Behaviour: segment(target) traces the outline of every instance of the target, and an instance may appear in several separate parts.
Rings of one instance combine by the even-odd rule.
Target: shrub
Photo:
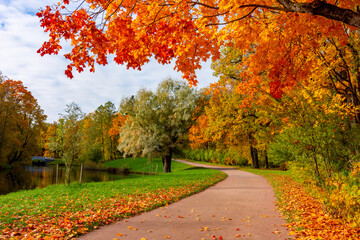
[[[193,149],[185,150],[184,152],[184,156],[189,159],[197,161],[209,162],[234,166],[244,166],[248,165],[248,160],[241,155],[236,149],[230,148],[232,149],[227,149],[222,151],[218,150],[210,149]]]

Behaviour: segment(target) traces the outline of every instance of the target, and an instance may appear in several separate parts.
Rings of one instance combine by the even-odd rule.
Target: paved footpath
[[[110,225],[104,226],[81,237],[80,239],[90,239],[111,240],[116,239],[123,240],[141,240],[142,238],[148,240],[160,240],[164,239],[183,240],[206,240],[221,239],[225,240],[234,239],[252,239],[265,240],[290,239],[286,227],[284,226],[285,222],[281,217],[274,204],[276,200],[272,188],[265,178],[254,174],[230,168],[222,168],[196,163],[184,162],[195,166],[218,169],[226,173],[228,177],[222,181],[200,193],[196,194],[165,207],[156,209],[128,219],[120,221]]]

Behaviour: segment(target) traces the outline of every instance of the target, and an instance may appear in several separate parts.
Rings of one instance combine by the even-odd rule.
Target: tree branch
[[[290,12],[307,13],[313,15],[317,15],[325,17],[333,20],[340,21],[346,24],[356,27],[360,28],[360,13],[352,11],[353,10],[338,7],[335,5],[326,3],[326,1],[320,0],[315,0],[310,3],[300,3],[294,2],[290,0],[277,0],[278,3],[282,5],[285,11]]]

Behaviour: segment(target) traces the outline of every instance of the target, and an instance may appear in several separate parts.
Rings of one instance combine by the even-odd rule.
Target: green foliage
[[[245,158],[235,149],[230,148],[224,151],[208,149],[196,149],[184,150],[184,154],[187,159],[211,163],[216,163],[225,165],[238,166],[247,166],[249,161]]]
[[[119,149],[124,152],[124,155],[131,156],[145,156],[151,159],[155,157],[162,157],[167,159],[164,164],[170,160],[173,153],[183,146],[187,140],[187,132],[194,122],[194,119],[198,113],[197,104],[202,95],[194,88],[190,88],[184,81],[178,81],[167,79],[159,84],[155,93],[145,89],[138,91],[137,95],[123,100],[120,105],[119,113],[127,116],[127,120],[120,131],[120,142]],[[163,171],[171,171],[166,166]]]
[[[108,132],[112,126],[112,122],[115,117],[116,110],[114,104],[108,100],[104,105],[100,105],[94,112],[89,114],[83,119],[84,125],[83,151],[91,158],[96,158],[91,161],[106,161],[113,160],[119,157],[117,153],[117,139],[112,139]],[[97,156],[99,153],[100,150],[101,157]]]
[[[288,161],[293,162],[293,167],[302,168],[300,174],[305,174],[304,179],[308,178],[309,174],[304,173],[308,171],[311,172],[312,178],[322,182],[326,177],[330,177],[335,172],[347,171],[351,168],[352,162],[356,162],[358,157],[356,153],[356,142],[360,143],[359,134],[359,129],[353,126],[351,130],[347,130],[341,125],[323,122],[319,122],[311,125],[304,125],[285,129],[283,132],[276,137],[274,142],[270,144],[269,156],[272,161],[277,164]]]
[[[84,162],[89,161],[97,163],[101,162],[103,159],[103,155],[101,149],[102,148],[98,145],[93,145],[86,149],[85,149],[81,156],[81,161]]]
[[[360,163],[356,163],[358,164],[354,164],[353,170],[348,174],[341,173],[337,173],[330,179],[325,182],[326,186],[325,191],[320,192],[320,196],[326,206],[326,210],[336,217],[340,217],[344,219],[348,222],[352,223],[352,226],[360,226]]]
[[[63,131],[63,142],[57,142],[57,144],[61,143],[61,147],[63,151],[63,160],[65,164],[66,168],[66,178],[65,182],[69,185],[71,180],[70,178],[70,174],[72,167],[79,159],[81,151],[82,144],[81,142],[83,134],[82,129],[82,124],[81,120],[83,119],[84,115],[80,108],[76,103],[72,102],[73,103],[69,104],[65,110],[65,114],[61,115],[64,120]]]

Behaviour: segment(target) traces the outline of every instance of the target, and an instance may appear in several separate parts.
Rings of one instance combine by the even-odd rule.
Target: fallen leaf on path
[[[280,231],[278,229],[274,229],[276,230],[272,231],[272,233],[276,234],[280,234]]]
[[[235,237],[237,238],[246,236],[243,234],[236,234]]]

